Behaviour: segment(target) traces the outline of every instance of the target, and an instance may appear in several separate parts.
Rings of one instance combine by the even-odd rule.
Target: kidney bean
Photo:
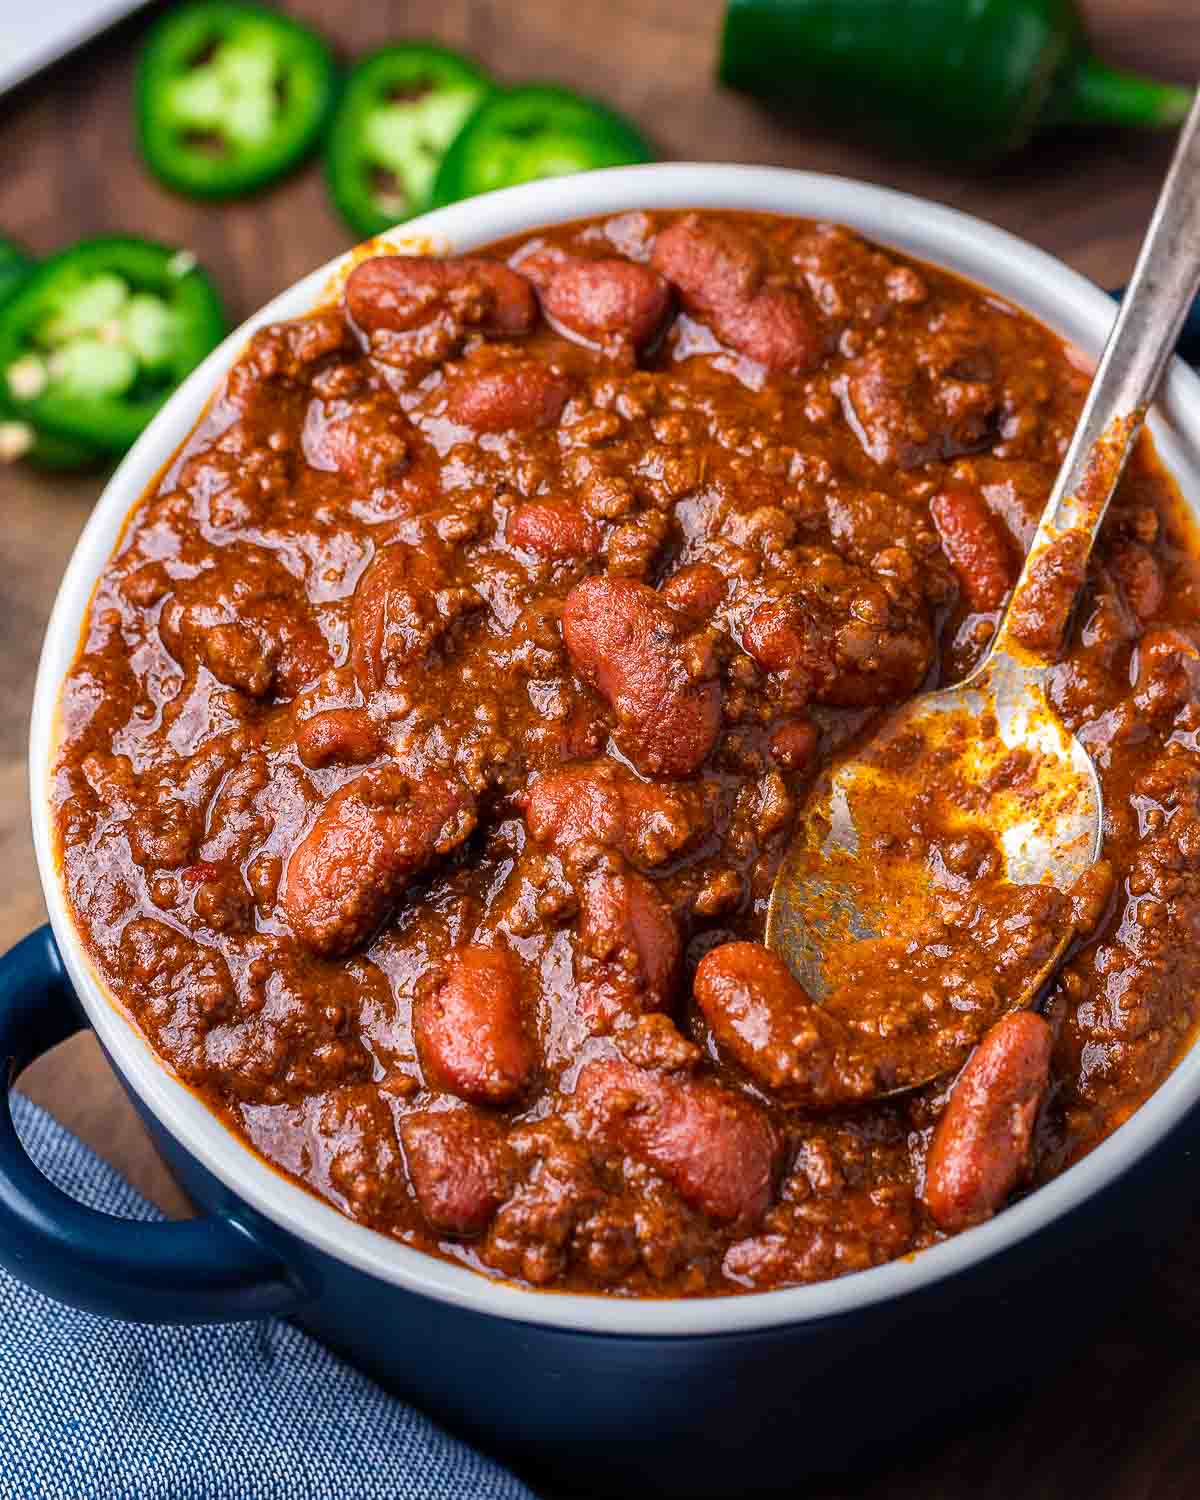
[[[651,264],[682,292],[686,304],[700,311],[708,308],[741,306],[749,301],[762,287],[766,271],[766,256],[753,238],[731,224],[702,221],[697,215],[689,214],[657,235],[651,257]]]
[[[1099,923],[1110,903],[1116,884],[1116,874],[1112,864],[1108,859],[1099,859],[1079,876],[1070,889],[1072,924],[1077,938],[1086,937]]]
[[[720,688],[714,680],[693,679],[681,640],[684,621],[653,589],[631,579],[593,576],[575,587],[564,602],[562,621],[563,636],[574,671],[608,701],[617,717],[621,747],[641,772],[685,777],[702,763],[715,743],[721,718]]]
[[[759,943],[734,941],[710,950],[698,964],[692,993],[721,1048],[739,1062],[754,1079],[769,1090],[812,1108],[828,1108],[854,1096],[853,1080],[846,1080],[836,1064],[846,1036],[840,1023],[816,1004],[779,957]]]
[[[698,621],[709,617],[725,597],[726,579],[714,565],[701,562],[681,569],[663,583],[660,590],[660,596],[690,618]]]
[[[1021,1011],[1005,1017],[990,1029],[961,1072],[932,1139],[927,1158],[923,1199],[936,1224],[946,1232],[955,1232],[990,1218],[1002,1205],[1024,1171],[1028,1160],[1036,1117],[1048,1085],[1053,1034],[1044,1020],[1033,1012]]]
[[[823,356],[822,338],[796,290],[765,285],[766,263],[760,248],[735,225],[702,223],[696,216],[687,216],[658,235],[651,258],[652,266],[677,287],[686,311],[709,323],[719,340],[774,371],[801,374],[815,369]]]
[[[450,311],[459,324],[499,338],[530,333],[537,321],[537,304],[531,285],[523,276],[501,263],[481,258],[466,257],[448,260],[422,256],[377,256],[361,262],[348,276],[344,294],[346,307],[357,326],[369,334],[381,329],[400,333],[422,326],[439,313]]]
[[[747,1231],[760,1221],[771,1201],[781,1144],[767,1116],[750,1101],[707,1080],[659,1074],[618,1060],[587,1063],[579,1075],[574,1096],[596,1146],[627,1153],[649,1164],[672,1184],[684,1200],[717,1220]]]
[[[624,840],[624,807],[620,788],[614,772],[606,769],[615,763],[601,762],[595,767],[573,768],[541,779],[517,799],[531,834],[540,843],[564,853],[583,838],[611,848],[620,848]]]
[[[746,651],[765,672],[789,672],[815,684],[830,673],[830,654],[827,644],[817,640],[802,611],[792,599],[768,601],[756,609],[742,631],[742,643]]]
[[[640,782],[612,762],[603,760],[544,777],[517,799],[533,839],[563,855],[585,840],[601,844],[645,865],[657,865],[684,846],[697,830],[699,820],[692,817],[676,795],[665,788]]]
[[[968,603],[973,610],[986,612],[998,609],[1015,582],[1018,571],[1010,537],[1002,521],[994,515],[977,492],[966,487],[943,490],[931,502],[930,509],[941,539],[943,550],[958,576]]]
[[[727,309],[715,309],[710,317],[714,331],[721,340],[771,370],[802,375],[817,368],[823,357],[822,340],[796,293],[786,288],[769,287],[759,292],[744,305]]]
[[[505,537],[509,544],[548,560],[592,559],[600,552],[602,538],[598,526],[579,508],[567,501],[547,499],[538,499],[518,505],[508,515]]]
[[[465,838],[475,824],[474,801],[463,786],[435,773],[415,782],[392,765],[367,770],[335,793],[320,811],[312,828],[290,856],[280,905],[298,939],[312,951],[326,955],[343,954],[368,938],[387,914],[408,881],[437,855],[447,852]]]
[[[599,962],[613,966],[623,977],[633,982],[641,991],[641,1009],[662,1009],[670,999],[677,978],[681,956],[680,935],[672,913],[652,883],[635,871],[599,866],[584,877],[580,894],[579,938],[583,951]]]
[[[381,743],[378,729],[365,711],[360,709],[332,709],[317,713],[304,720],[296,727],[295,736],[298,754],[302,762],[311,769],[318,769],[333,763],[356,764],[371,760],[378,754]]]
[[[413,1010],[413,1034],[425,1072],[434,1083],[470,1102],[495,1105],[511,1102],[526,1088],[536,1065],[536,1054],[524,1027],[521,1005],[521,972],[514,958],[505,950],[470,946],[453,955],[439,985],[419,995]]]
[[[521,261],[521,269],[536,285],[543,314],[563,332],[608,350],[639,350],[650,342],[661,328],[670,306],[670,289],[666,279],[648,266],[619,258],[591,259],[576,256],[536,254]]]
[[[400,1122],[399,1133],[409,1175],[420,1210],[430,1226],[439,1232],[463,1238],[481,1234],[510,1193],[515,1180],[517,1164],[498,1123],[478,1110],[467,1108],[446,1112],[419,1112],[408,1115]]]
[[[817,728],[811,720],[804,718],[784,721],[773,728],[768,741],[768,749],[773,759],[783,770],[793,773],[805,770],[811,762],[816,751],[819,737]]]
[[[742,644],[745,650],[764,671],[779,675],[790,687],[789,702],[798,707],[812,699],[821,699],[826,690],[845,690],[854,680],[848,673],[839,680],[836,668],[836,636],[826,623],[817,619],[799,600],[790,597],[766,602],[756,608],[742,629]],[[879,690],[881,702],[887,692],[887,684],[882,684]]]
[[[467,371],[449,384],[445,410],[451,420],[476,432],[529,431],[550,426],[555,423],[571,393],[571,382],[565,374],[537,361],[515,361],[492,367]]]
[[[1110,555],[1109,565],[1132,612],[1140,624],[1144,624],[1158,613],[1165,594],[1165,587],[1159,563],[1147,548],[1136,542],[1126,542],[1115,547]]]
[[[352,600],[350,622],[350,658],[356,680],[365,695],[395,684],[407,666],[430,650],[449,628],[456,614],[481,606],[483,601],[461,591],[446,590],[447,579],[437,555],[425,548],[396,542],[380,550],[360,578]]]

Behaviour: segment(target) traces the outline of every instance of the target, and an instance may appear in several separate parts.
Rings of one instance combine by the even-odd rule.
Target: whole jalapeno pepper
[[[983,162],[1023,146],[1041,126],[1077,123],[1163,128],[1181,123],[1191,103],[1192,91],[1108,67],[1092,56],[1072,0],[800,0],[727,0],[719,63],[719,79],[734,88],[801,107],[825,120],[844,120],[893,147],[950,161]]]

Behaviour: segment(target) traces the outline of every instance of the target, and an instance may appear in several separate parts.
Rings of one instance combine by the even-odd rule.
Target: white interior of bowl
[[[110,480],[75,550],[56,601],[42,652],[31,726],[31,794],[37,858],[53,927],[70,975],[102,1043],[145,1104],[206,1168],[268,1218],[336,1258],[409,1290],[500,1317],[592,1332],[663,1336],[728,1333],[843,1314],[932,1283],[1002,1250],[1079,1203],[1143,1157],[1200,1096],[1200,1049],[1193,1050],[1146,1105],[1081,1163],[988,1223],[914,1257],[836,1280],[802,1288],[734,1297],[656,1302],[534,1292],[498,1283],[395,1242],[352,1221],[274,1171],[223,1126],[163,1065],[98,979],[66,909],[52,850],[48,795],[60,685],[73,660],[91,590],[116,541],[122,520],[193,425],[208,396],[258,325],[304,313],[320,300],[341,262],[334,262],[294,285],[238,330],[182,385]],[[1090,356],[1098,355],[1114,314],[1111,299],[1080,276],[1025,242],[969,216],[913,197],[844,179],[777,169],[698,164],[668,164],[611,170],[522,186],[442,210],[404,227],[403,238],[431,239],[454,253],[545,224],[638,208],[707,207],[767,211],[843,222],[882,242],[960,272],[1028,309]],[[1200,510],[1200,381],[1176,360],[1151,423],[1160,454]]]

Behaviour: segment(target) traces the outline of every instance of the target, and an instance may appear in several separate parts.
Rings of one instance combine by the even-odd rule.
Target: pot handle
[[[213,1214],[185,1221],[129,1221],[83,1206],[54,1186],[31,1161],[16,1134],[8,1096],[12,1080],[24,1066],[84,1026],[49,926],[43,925],[0,958],[0,1198],[0,1263],[20,1279],[54,1298],[93,1313],[142,1322],[193,1324],[231,1321],[289,1312],[305,1301],[305,1292],[278,1258],[231,1215]]]

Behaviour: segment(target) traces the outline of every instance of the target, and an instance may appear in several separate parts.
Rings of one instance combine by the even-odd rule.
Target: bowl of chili
[[[6,1110],[0,1111],[0,1258],[18,1274],[60,1298],[114,1316],[182,1323],[288,1313],[392,1389],[527,1469],[603,1493],[636,1484],[676,1495],[720,1494],[789,1485],[885,1456],[901,1434],[944,1424],[991,1392],[1022,1381],[1108,1311],[1151,1222],[1168,1232],[1179,1206],[1178,1162],[1194,1132],[1200,1056],[1189,1052],[1132,1117],[1066,1171],[969,1233],[843,1278],[747,1295],[628,1298],[532,1290],[411,1249],[319,1201],[239,1139],[158,1055],[103,977],[67,896],[54,816],[54,768],[64,729],[61,696],[93,594],[134,505],[160,474],[255,331],[311,311],[362,254],[320,269],[284,293],[217,349],[164,406],[112,478],[71,559],[46,635],[34,705],[29,759],[35,842],[51,924],[11,952],[0,971],[0,1048],[18,1068],[81,1026],[91,1025],[169,1162],[202,1211],[188,1223],[130,1226],[92,1213],[53,1190],[23,1153]],[[858,182],[775,169],[675,164],[619,169],[523,186],[438,211],[407,226],[396,249],[459,253],[581,217],[701,209],[787,215],[840,224],[978,283],[1045,322],[1087,359],[1099,352],[1113,312],[1109,298],[1048,255],[1004,232],[950,209]],[[1150,424],[1159,453],[1187,497],[1200,496],[1200,380],[1176,361]]]

